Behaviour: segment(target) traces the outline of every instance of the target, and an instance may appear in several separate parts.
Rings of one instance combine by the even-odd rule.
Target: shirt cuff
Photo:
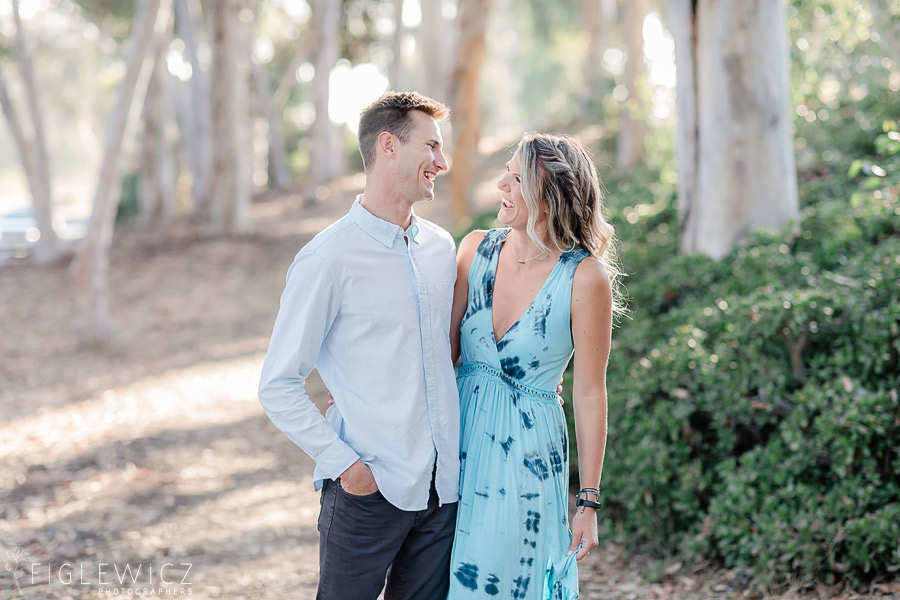
[[[335,480],[360,458],[358,454],[344,442],[338,439],[316,458],[316,463],[322,473],[328,478]]]

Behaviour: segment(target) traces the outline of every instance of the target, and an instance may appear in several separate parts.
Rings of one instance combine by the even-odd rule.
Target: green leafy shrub
[[[874,182],[862,169],[829,188],[837,195],[806,201],[800,220],[785,231],[759,235],[718,263],[702,257],[677,256],[674,239],[657,250],[642,246],[677,228],[675,215],[666,207],[621,227],[624,269],[632,275],[629,287],[633,317],[616,330],[608,377],[610,426],[603,487],[608,532],[632,543],[655,545],[660,551],[698,553],[748,571],[759,583],[776,586],[789,580],[844,577],[855,583],[900,569],[900,401],[900,203],[897,198],[899,166],[894,124],[887,122],[876,161],[891,168]],[[631,202],[611,195],[611,202]]]

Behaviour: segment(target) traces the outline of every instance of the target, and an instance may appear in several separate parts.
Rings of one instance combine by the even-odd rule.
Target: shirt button
[[[429,363],[427,364],[426,365],[426,369],[430,370],[431,368],[431,364]]]

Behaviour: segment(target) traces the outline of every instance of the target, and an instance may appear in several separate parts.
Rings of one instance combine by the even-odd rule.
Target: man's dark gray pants
[[[317,600],[376,600],[386,582],[385,600],[444,600],[448,592],[451,548],[455,529],[457,502],[438,507],[438,499],[433,483],[427,508],[420,511],[403,511],[390,504],[379,491],[367,496],[353,496],[342,489],[339,481],[326,480],[321,496],[321,509],[318,524],[320,537],[319,556],[320,570]]]

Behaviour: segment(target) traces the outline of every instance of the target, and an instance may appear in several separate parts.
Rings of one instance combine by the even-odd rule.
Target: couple
[[[456,258],[450,234],[413,213],[413,204],[434,198],[434,179],[447,168],[439,125],[450,113],[443,104],[416,93],[388,92],[361,113],[358,138],[366,175],[365,187],[347,215],[319,234],[299,252],[290,268],[260,382],[260,400],[271,421],[316,462],[314,481],[321,493],[319,599],[374,600],[386,584],[386,599],[437,600],[464,598],[577,598],[576,562],[598,545],[596,510],[606,437],[606,367],[610,343],[615,273],[611,255],[612,228],[603,220],[597,172],[583,147],[566,136],[526,134],[498,183],[501,199],[498,219],[506,228],[470,233],[461,243]],[[570,533],[568,522],[568,440],[564,415],[554,388],[575,352],[574,406],[581,489]],[[315,365],[335,398],[324,419],[305,393],[305,379]]]

